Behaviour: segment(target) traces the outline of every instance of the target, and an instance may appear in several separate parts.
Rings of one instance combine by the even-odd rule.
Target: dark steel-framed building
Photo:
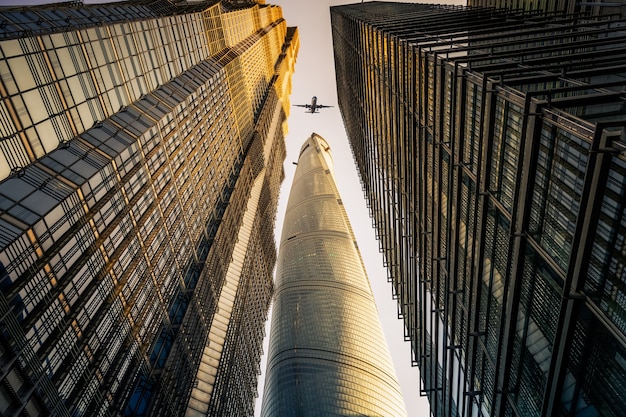
[[[266,377],[261,415],[265,417],[385,416],[400,417],[408,415],[380,322],[374,298],[356,240],[335,182],[333,160],[329,142],[314,132],[302,145],[288,200],[278,256]]]
[[[623,0],[605,1],[607,0],[597,1],[554,0],[542,0],[538,1],[520,0],[468,0],[467,4],[471,6],[524,10],[529,11],[538,11],[544,13],[582,13],[593,16],[613,14],[621,14],[622,16],[626,14],[626,4]]]
[[[89,6],[74,2],[45,6],[0,9],[0,414],[4,416],[161,416],[252,415],[266,318],[273,290],[272,276],[276,255],[273,228],[285,153],[284,139],[292,74],[298,47],[297,29],[287,27],[279,7],[252,3],[141,1]]]
[[[626,253],[624,249],[626,208],[626,23],[620,14],[597,16],[579,9],[569,14],[556,11],[524,10],[371,2],[331,8],[337,86],[340,108],[367,197],[407,335],[422,378],[421,393],[429,398],[435,416],[620,416],[626,408]]]

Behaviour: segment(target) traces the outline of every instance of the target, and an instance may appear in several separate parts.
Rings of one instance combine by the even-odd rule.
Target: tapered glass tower
[[[406,416],[406,411],[379,321],[375,303],[354,236],[334,181],[333,166],[328,142],[314,133],[302,146],[286,210],[276,272],[276,287],[262,413],[263,417],[356,416]]]
[[[500,7],[465,7],[383,2],[368,2],[331,8],[331,14],[339,106],[370,206],[393,286],[422,379],[421,393],[428,396],[434,416],[614,416],[622,416],[626,407],[626,22],[620,12],[626,2],[528,1],[479,0],[473,3]]]
[[[264,328],[273,288],[272,275],[276,257],[273,225],[285,154],[284,138],[291,78],[298,45],[297,30],[287,27],[279,7],[249,3],[236,5],[217,1],[192,2],[142,1],[86,6],[77,1],[41,7],[0,9],[0,378],[0,416],[157,416],[252,415]]]

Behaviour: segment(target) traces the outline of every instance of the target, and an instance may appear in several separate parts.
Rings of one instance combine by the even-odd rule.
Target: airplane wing
[[[307,109],[311,107],[309,104],[300,105],[296,104],[292,106],[301,107],[307,108]]]
[[[331,106],[318,104],[316,107],[319,108],[326,108],[333,107],[335,106]]]

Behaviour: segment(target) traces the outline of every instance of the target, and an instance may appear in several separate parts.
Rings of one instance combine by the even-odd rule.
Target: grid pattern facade
[[[375,303],[354,236],[335,184],[329,144],[322,138],[314,133],[302,146],[287,206],[277,264],[276,283],[264,395],[261,416],[268,417],[357,416],[406,416],[405,407],[379,321]]]
[[[404,323],[406,339],[412,342],[413,363],[421,370],[421,394],[428,396],[434,416],[620,416],[626,406],[626,285],[624,245],[626,139],[625,135],[626,25],[618,14],[596,17],[579,10],[576,14],[537,11],[372,2],[331,8],[331,14],[339,104]]]
[[[252,415],[267,313],[273,292],[272,273],[276,258],[273,228],[286,151],[284,143],[291,79],[298,47],[297,29],[287,27],[279,7],[252,4],[235,6],[214,1],[180,7],[160,1],[93,6],[73,4],[0,10],[1,98],[0,189],[0,414],[4,416],[157,416]]]
[[[617,14],[626,15],[626,1],[622,0],[608,1],[582,1],[560,0],[540,0],[536,1],[522,0],[467,0],[468,6],[491,7],[509,9],[514,9],[532,11],[539,11],[545,13],[583,13],[587,15],[598,15]]]

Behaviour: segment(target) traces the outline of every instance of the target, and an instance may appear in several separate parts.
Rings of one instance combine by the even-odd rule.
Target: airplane
[[[317,104],[317,97],[313,96],[311,100],[311,104],[295,105],[293,106],[302,107],[303,107],[309,110],[308,113],[318,113],[318,111],[316,110],[323,108],[334,107],[335,106],[330,106],[319,104]]]

